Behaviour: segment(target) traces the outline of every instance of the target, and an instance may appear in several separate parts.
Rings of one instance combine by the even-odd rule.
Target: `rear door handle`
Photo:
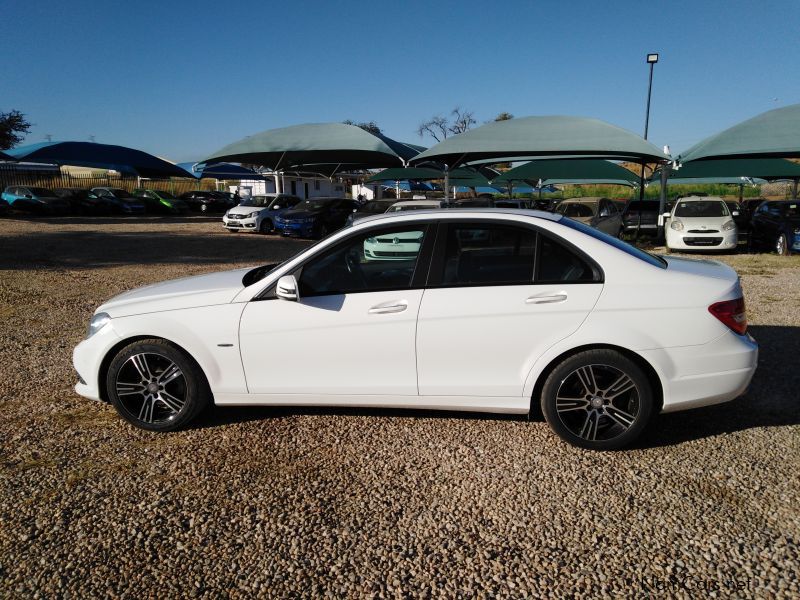
[[[404,300],[399,301],[395,300],[390,301],[378,304],[372,307],[368,311],[369,314],[386,314],[404,312],[408,307],[408,302]]]
[[[559,303],[563,302],[567,300],[568,296],[565,292],[560,293],[544,295],[537,295],[531,296],[526,299],[526,304],[542,304]]]

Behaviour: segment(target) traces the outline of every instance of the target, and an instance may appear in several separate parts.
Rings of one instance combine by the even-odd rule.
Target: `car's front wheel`
[[[111,361],[106,378],[107,394],[112,404],[122,417],[139,428],[156,431],[171,431],[184,426],[196,417],[211,401],[211,393],[203,372],[193,359],[182,350],[162,339],[147,339],[134,342],[121,349]]]
[[[259,233],[264,234],[270,234],[273,230],[273,225],[270,219],[263,219],[259,227]]]
[[[582,351],[566,359],[551,372],[544,385],[541,400],[542,411],[549,425],[560,438],[574,446],[597,450],[614,450],[629,445],[639,436],[650,420],[654,407],[653,390],[648,378],[637,364],[619,352],[608,349]]]

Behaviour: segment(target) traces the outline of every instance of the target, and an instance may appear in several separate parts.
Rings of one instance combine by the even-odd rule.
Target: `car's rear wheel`
[[[780,234],[776,240],[775,245],[775,250],[777,254],[783,256],[788,255],[788,246],[787,239],[785,234]]]
[[[649,421],[653,412],[654,404],[652,387],[646,375],[637,364],[619,352],[608,349],[583,351],[566,359],[551,372],[544,385],[541,400],[542,411],[549,425],[560,438],[574,446],[597,450],[614,450],[629,445],[639,436]]]
[[[146,339],[131,343],[118,352],[110,364],[106,378],[106,389],[112,404],[122,417],[137,427],[154,431],[171,431],[184,426],[196,417],[211,401],[211,393],[204,375],[195,361],[182,350],[162,339]]]

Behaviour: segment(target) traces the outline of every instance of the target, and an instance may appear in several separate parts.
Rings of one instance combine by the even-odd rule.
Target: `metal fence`
[[[19,169],[12,166],[3,165],[0,169],[0,192],[7,186],[41,187],[50,189],[65,188],[74,188],[89,189],[95,187],[108,187],[121,188],[131,192],[137,188],[143,188],[166,191],[178,195],[191,190],[216,190],[217,181],[212,179],[194,180],[189,178],[185,179],[157,180],[117,175],[101,175],[86,173],[71,174],[56,170],[39,170]]]

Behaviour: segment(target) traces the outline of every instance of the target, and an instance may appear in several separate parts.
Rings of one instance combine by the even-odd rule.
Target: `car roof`
[[[559,221],[564,218],[563,215],[544,211],[510,208],[443,208],[401,212],[383,213],[365,217],[357,221],[358,226],[383,220],[402,218],[406,220],[418,220],[438,216],[473,218],[483,218],[489,215],[497,215],[520,216],[528,218],[533,217],[555,222]]]
[[[597,204],[601,200],[608,200],[608,198],[602,197],[575,197],[573,198],[564,199],[561,203],[586,204]]]
[[[725,202],[722,197],[714,196],[688,196],[677,199],[682,202],[705,201],[714,201]]]

